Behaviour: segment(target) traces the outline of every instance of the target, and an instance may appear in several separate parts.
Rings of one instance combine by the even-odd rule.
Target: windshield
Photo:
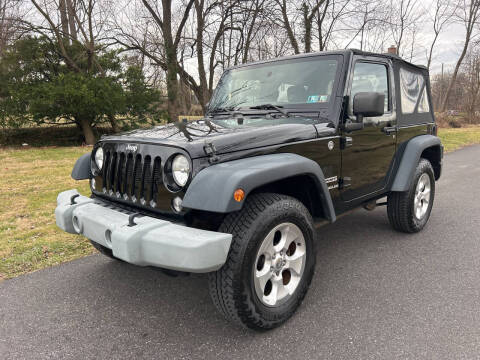
[[[338,64],[338,56],[313,56],[315,57],[299,58],[243,67],[229,70],[222,76],[209,106],[209,111],[228,110],[237,110],[243,108],[249,108],[261,105],[268,104],[289,108],[307,108],[313,106],[317,107],[328,104],[332,97]]]

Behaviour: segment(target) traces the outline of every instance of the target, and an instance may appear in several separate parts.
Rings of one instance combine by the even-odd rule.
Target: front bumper
[[[129,263],[141,266],[152,266],[187,272],[203,273],[217,270],[225,263],[232,238],[231,234],[208,231],[189,227],[169,221],[147,216],[137,217],[134,220],[137,225],[129,226],[129,213],[100,201],[83,196],[78,194],[76,189],[61,192],[57,199],[57,206],[55,210],[56,222],[61,229],[72,234],[81,234],[103,246],[111,249],[114,256]],[[74,198],[72,203],[73,195],[79,195]]]

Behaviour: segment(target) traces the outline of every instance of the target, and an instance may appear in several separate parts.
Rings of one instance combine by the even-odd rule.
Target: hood
[[[283,119],[269,119],[262,122],[263,126],[237,125],[237,119],[210,120],[206,119],[190,122],[181,122],[158,126],[148,129],[140,129],[116,135],[103,137],[101,141],[116,141],[138,143],[147,143],[178,147],[185,149],[193,159],[206,156],[204,149],[205,144],[213,143],[218,155],[231,152],[311,139],[317,137],[315,122],[308,118]],[[228,126],[229,121],[236,124]]]

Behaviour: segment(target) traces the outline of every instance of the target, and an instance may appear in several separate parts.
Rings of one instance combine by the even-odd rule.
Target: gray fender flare
[[[244,190],[247,198],[249,193],[260,186],[297,175],[309,175],[314,181],[322,201],[322,206],[327,219],[333,223],[336,219],[335,212],[330,194],[322,171],[319,165],[315,162],[299,155],[288,153],[281,153],[251,157],[213,165],[202,170],[194,177],[186,192],[183,202],[183,207],[191,209],[222,213],[227,213],[240,210],[244,202],[238,202],[234,200],[233,195],[234,191],[240,188]]]
[[[407,191],[410,187],[413,176],[423,151],[428,148],[437,146],[442,147],[441,141],[437,136],[429,135],[421,135],[413,138],[407,143],[403,154],[390,191],[399,191],[397,192]]]
[[[83,155],[76,161],[76,162],[72,171],[71,176],[74,180],[82,180],[89,179],[92,177],[91,172],[91,167],[90,162],[91,156],[91,152],[88,153]]]

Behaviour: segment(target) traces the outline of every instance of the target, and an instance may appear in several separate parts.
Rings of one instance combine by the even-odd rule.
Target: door
[[[359,92],[380,92],[385,94],[385,100],[384,115],[377,117],[364,117],[364,129],[343,134],[342,167],[342,187],[341,196],[344,201],[359,199],[365,196],[382,191],[386,186],[395,151],[396,139],[396,120],[394,98],[393,73],[390,61],[386,59],[366,58],[362,57],[354,59],[347,93],[349,97],[348,116],[352,121],[356,121],[352,107],[354,95]]]

